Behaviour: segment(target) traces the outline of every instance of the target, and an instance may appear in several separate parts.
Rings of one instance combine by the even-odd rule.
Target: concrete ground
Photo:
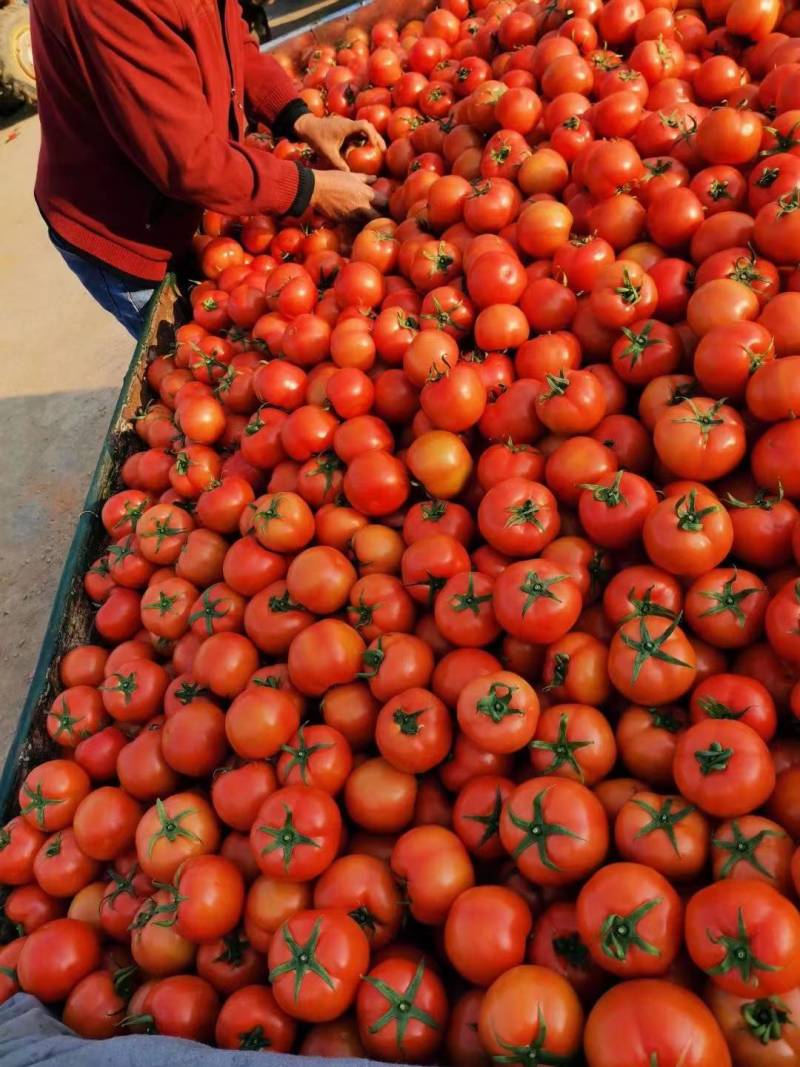
[[[0,121],[0,471],[0,762],[5,756],[33,672],[62,566],[117,396],[134,347],[128,333],[91,300],[50,243],[32,197],[40,128],[35,115],[17,115]]]

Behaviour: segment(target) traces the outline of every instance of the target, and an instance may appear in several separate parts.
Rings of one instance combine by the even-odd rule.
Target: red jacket
[[[286,74],[275,60],[259,52],[233,0],[31,0],[31,22],[42,138],[35,192],[38,206],[51,228],[79,250],[137,278],[156,281],[163,277],[171,257],[186,251],[204,206],[234,215],[268,212],[287,214],[306,208],[313,185],[311,174],[262,150],[244,145],[245,108],[287,133],[305,108]]]

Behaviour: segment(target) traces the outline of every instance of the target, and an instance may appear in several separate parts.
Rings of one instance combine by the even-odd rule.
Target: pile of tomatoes
[[[388,144],[349,143],[349,165],[372,175],[386,214],[356,228],[307,219],[231,218],[207,211],[196,248],[204,279],[191,291],[193,318],[146,371],[154,399],[136,421],[143,448],[129,457],[101,514],[110,544],[84,577],[95,611],[96,642],[67,651],[46,725],[58,753],[23,778],[18,813],[0,832],[0,873],[11,940],[0,951],[0,1000],[22,989],[61,1009],[65,1023],[87,1038],[150,1031],[238,1048],[474,1067],[585,1063],[590,1067],[757,1067],[800,1063],[800,516],[800,15],[777,0],[704,0],[703,7],[663,0],[445,0],[422,20],[378,23],[310,53],[297,75],[309,109],[371,121]],[[283,141],[275,152],[311,164],[308,147]]]

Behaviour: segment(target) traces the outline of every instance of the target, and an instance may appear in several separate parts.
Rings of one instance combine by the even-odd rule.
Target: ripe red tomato
[[[330,865],[339,847],[342,824],[339,809],[331,797],[320,789],[303,785],[291,785],[278,790],[269,795],[258,810],[250,832],[251,846],[260,870],[269,877],[294,881],[306,881],[315,878]]]
[[[686,906],[686,944],[692,960],[710,976],[714,984],[738,996],[779,994],[796,987],[800,971],[798,945],[800,941],[800,914],[792,903],[764,881],[723,879],[696,892]]]
[[[359,982],[368,969],[370,948],[367,937],[353,918],[341,911],[332,908],[298,912],[279,927],[270,945],[268,958],[270,983],[277,1004],[290,1016],[308,1022],[325,1022],[340,1016],[353,1001]]]
[[[568,779],[544,776],[530,780],[517,787],[504,805],[500,822],[500,836],[504,846],[526,878],[540,885],[561,885],[579,881],[602,862],[608,848],[608,821],[600,803],[586,787]]]

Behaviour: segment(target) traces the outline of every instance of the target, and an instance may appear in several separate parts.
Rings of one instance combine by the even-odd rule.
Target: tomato
[[[384,450],[363,452],[353,457],[349,463],[344,477],[343,488],[348,500],[360,512],[371,517],[387,515],[399,509],[408,497],[409,489],[408,475],[404,466],[396,457]]]
[[[366,680],[374,697],[384,702],[406,689],[417,687],[426,688],[433,672],[434,660],[432,649],[422,640],[412,634],[390,633],[373,639],[362,656],[362,675]]]
[[[499,636],[500,630],[495,618],[492,603],[493,579],[478,572],[462,572],[449,579],[437,595],[434,605],[434,615],[436,624],[443,636],[453,645],[473,647],[489,644]]]
[[[50,833],[67,827],[72,821],[77,807],[90,791],[90,780],[85,771],[74,762],[58,759],[47,761],[32,769],[25,778],[19,791],[20,814],[31,827]]]
[[[278,1053],[291,1051],[294,1043],[296,1028],[294,1021],[279,1007],[271,990],[261,985],[249,984],[232,992],[221,1008],[215,1023],[214,1040],[218,1048],[248,1051],[267,1050]]]
[[[413,818],[417,793],[417,779],[411,774],[397,769],[382,758],[372,758],[360,763],[352,772],[346,783],[344,793],[345,808],[351,820],[364,829],[376,833],[390,833],[399,831],[408,826]]]
[[[6,885],[24,885],[32,880],[35,857],[46,840],[45,834],[28,822],[21,815],[13,818],[0,830],[0,881]]]
[[[674,795],[665,796],[642,790],[625,801],[617,815],[614,827],[615,841],[619,852],[625,859],[651,867],[672,881],[692,880],[704,868],[709,852],[709,826],[702,814],[682,797]]]
[[[505,803],[500,822],[500,836],[504,846],[526,878],[540,885],[562,885],[582,879],[602,861],[608,846],[608,823],[601,805],[586,787],[567,779],[545,776],[530,780],[517,787]]]
[[[118,722],[127,723],[142,723],[151,718],[160,707],[169,682],[169,676],[164,668],[152,661],[143,659],[138,661],[130,661],[120,664],[119,669],[105,679],[102,687],[102,700],[107,713]]]
[[[344,1016],[330,1023],[316,1024],[310,1028],[298,1051],[300,1055],[333,1058],[339,1056],[362,1057],[365,1053],[359,1037],[355,1020],[349,1016]]]
[[[463,218],[465,223],[474,233],[497,233],[514,220],[519,210],[521,198],[516,186],[504,177],[490,177],[474,185],[472,193],[464,199]]]
[[[136,829],[142,814],[141,806],[123,789],[111,786],[105,786],[95,790],[82,800],[75,812],[73,826],[77,846],[88,856],[96,860],[111,860],[131,848],[134,844]]]
[[[455,1002],[452,1007],[445,1040],[448,1055],[451,1061],[462,1064],[466,1067],[487,1067],[490,1061],[482,1046],[477,1030],[480,1008],[484,995],[484,990],[475,988],[463,993]]]
[[[576,905],[578,930],[594,961],[604,969],[622,977],[649,977],[666,973],[676,956],[681,945],[682,925],[682,905],[676,892],[664,876],[651,868],[638,863],[615,863],[602,868],[585,883],[578,895]]]
[[[712,859],[715,878],[750,879],[761,879],[785,894],[790,884],[790,867],[793,850],[791,838],[774,821],[753,815],[745,815],[740,818],[727,821],[719,826],[712,841]]]
[[[330,865],[338,849],[341,832],[341,817],[338,807],[328,794],[314,787],[302,785],[291,785],[278,790],[267,797],[259,809],[250,832],[251,847],[261,872],[269,877],[294,881],[305,881],[315,878]]]
[[[309,1022],[324,1022],[337,1017],[353,1002],[361,976],[368,970],[369,944],[365,935],[357,923],[344,912],[332,908],[303,911],[288,919],[277,931],[270,946],[268,958],[272,991],[279,1006],[291,1016]]]
[[[555,704],[542,711],[531,745],[531,763],[538,774],[570,778],[591,786],[608,774],[616,759],[616,746],[613,733],[606,719],[598,709],[582,704]]]
[[[688,398],[661,415],[656,424],[654,432],[654,444],[659,457],[671,471],[684,478],[712,481],[729,473],[739,464],[745,453],[744,425],[736,410],[722,402],[704,398]]]
[[[505,971],[521,963],[525,956],[526,943],[532,924],[531,913],[525,901],[514,892],[501,886],[478,886],[464,891],[454,902],[448,914],[444,932],[446,952],[450,961],[462,976],[475,985],[488,986]]]
[[[564,977],[544,967],[533,965],[520,965],[505,972],[490,986],[481,1005],[479,1020],[479,1032],[482,1043],[493,1058],[509,1054],[518,1059],[539,1060],[555,1059],[567,1060],[579,1053],[583,1018],[583,1012],[575,991]]]
[[[460,789],[453,808],[452,821],[453,828],[471,853],[481,859],[499,859],[505,854],[499,836],[500,816],[504,802],[515,788],[510,779],[484,773],[471,779]]]
[[[478,521],[481,532],[490,545],[506,555],[528,557],[536,554],[557,536],[560,528],[560,518],[554,495],[541,483],[522,477],[510,477],[491,485],[479,504]]]
[[[278,763],[278,776],[281,784],[297,784],[310,785],[334,795],[342,788],[352,768],[352,753],[345,737],[336,729],[323,725],[301,725],[296,734],[281,746],[282,754]]]
[[[244,884],[242,876],[234,863],[222,856],[202,855],[189,858],[178,870],[175,880],[177,892],[175,917],[177,933],[195,943],[215,940],[229,933],[236,925],[241,917],[244,901]]]
[[[718,565],[730,551],[733,541],[733,527],[729,516],[716,497],[709,491],[692,487],[685,494],[667,496],[646,517],[642,532],[645,549],[652,562],[673,574],[697,577]]]
[[[493,602],[496,618],[507,632],[523,640],[542,643],[558,639],[572,627],[580,614],[582,599],[575,582],[555,564],[546,559],[520,561],[509,565],[499,576],[494,586]]]
[[[756,679],[734,674],[715,674],[703,680],[693,691],[690,704],[692,721],[697,722],[707,719],[732,719],[742,721],[752,728],[767,742],[771,741],[777,727],[777,718],[774,699],[765,686]]]
[[[199,975],[204,978],[221,994],[229,995],[251,983],[261,981],[266,976],[264,960],[255,950],[249,940],[237,930],[222,938],[206,942],[199,946],[196,959],[196,967]]]
[[[542,679],[555,701],[599,705],[607,700],[610,690],[607,669],[607,647],[602,641],[587,633],[573,631],[548,646],[542,670]]]
[[[617,328],[630,327],[637,319],[645,319],[656,309],[657,291],[651,277],[633,260],[619,260],[606,266],[599,272],[590,296],[589,306],[601,325]]]
[[[361,927],[373,948],[379,948],[390,943],[395,937],[401,925],[401,906],[400,895],[387,864],[372,856],[353,854],[336,860],[317,882],[314,893],[314,905],[319,908],[336,908],[347,912]]]
[[[411,916],[426,925],[442,925],[454,901],[463,890],[470,888],[475,882],[473,867],[465,848],[457,836],[443,827],[429,825],[410,829],[400,837],[392,850],[391,865],[394,876],[404,881]]]
[[[25,940],[16,963],[16,970],[19,984],[23,991],[29,993],[47,1003],[64,1000],[78,983],[90,973],[98,968],[100,961],[100,949],[97,934],[88,924],[74,919],[60,918],[44,924],[32,932]]]
[[[646,518],[658,502],[655,492],[649,482],[641,476],[623,471],[619,471],[614,474],[607,474],[596,484],[584,485],[578,502],[579,514],[583,528],[594,542],[607,548],[622,548],[639,537]]]
[[[356,630],[337,619],[327,619],[315,623],[305,629],[294,639],[289,650],[288,664],[290,680],[300,692],[310,696],[321,696],[330,686],[351,683],[358,674],[364,652],[364,642]]]
[[[321,702],[322,715],[326,724],[340,732],[354,750],[359,751],[367,747],[373,736],[374,724],[380,704],[372,695],[365,682],[354,682],[347,684],[333,687],[328,690]]]
[[[772,791],[775,783],[775,770],[766,745],[759,735],[743,722],[723,719],[705,719],[690,727],[678,741],[674,761],[675,780],[682,794],[707,813],[724,818],[745,814],[761,806]]]
[[[406,461],[410,472],[424,487],[430,496],[448,500],[458,495],[464,487],[472,469],[472,459],[466,447],[458,436],[446,430],[432,430],[422,434],[413,441],[406,454]]]
[[[418,961],[389,955],[366,974],[358,990],[356,1010],[360,1038],[367,1054],[407,1062],[431,1058],[444,1038],[444,1027],[447,1015],[447,999],[442,981],[421,957]]]
[[[797,954],[800,937],[800,915],[794,905],[764,881],[723,879],[696,892],[688,902],[686,913],[686,944],[693,962],[707,973],[721,989],[739,996],[780,994],[796,987],[800,971],[800,959]]]
[[[702,1067],[710,1063],[731,1067],[731,1056],[724,1038],[712,1014],[700,998],[688,989],[670,981],[654,979],[641,979],[617,984],[602,996],[589,1013],[584,1038],[584,1046],[589,1067],[650,1067],[654,1063],[684,1062],[685,1067]],[[621,1056],[618,1046],[621,1034],[625,1035],[626,1047]]]
[[[258,666],[258,653],[253,643],[242,635],[235,633],[219,633],[208,637],[201,645],[194,660],[193,673],[196,680],[217,695],[226,698],[233,698],[245,688],[250,677]]]
[[[679,737],[686,725],[687,716],[682,709],[670,705],[644,707],[632,705],[623,711],[617,724],[616,737],[620,754],[628,770],[654,786],[669,786],[673,782],[672,773],[675,748]]]
[[[769,594],[761,580],[752,572],[730,568],[718,568],[695,580],[687,593],[685,604],[687,620],[697,634],[717,647],[732,648],[749,645],[761,635]]]
[[[458,697],[457,712],[459,726],[466,736],[484,751],[500,754],[510,753],[524,748],[533,738],[539,719],[539,701],[532,687],[519,675],[506,671],[497,671],[474,679],[467,683]]]
[[[223,767],[218,775],[214,776],[211,792],[213,806],[216,813],[223,822],[237,830],[245,832],[250,830],[256,814],[266,796],[275,789],[276,783],[275,773],[269,765],[263,762],[254,761],[237,767]]]
[[[448,710],[442,701],[427,689],[413,688],[394,695],[379,712],[375,727],[375,742],[382,756],[398,770],[418,774],[430,770],[442,761],[450,749],[452,738],[452,729]]]
[[[139,866],[146,875],[160,882],[169,882],[182,862],[189,857],[215,852],[219,841],[219,827],[213,811],[206,801],[197,793],[186,792],[173,794],[163,801],[159,800],[145,812],[138,824],[135,837]]]

